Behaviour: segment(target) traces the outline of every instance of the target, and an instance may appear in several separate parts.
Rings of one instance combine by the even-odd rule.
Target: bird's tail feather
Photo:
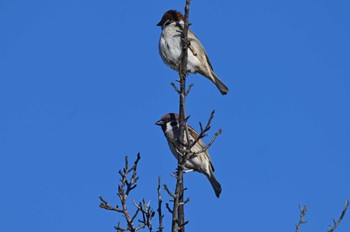
[[[218,199],[220,195],[222,190],[220,183],[218,182],[213,173],[209,176],[208,177],[208,178],[210,182],[217,197]]]
[[[214,78],[213,82],[217,87],[221,93],[222,95],[226,95],[227,94],[229,90],[228,88],[219,78],[214,72],[213,70],[212,73],[212,74]]]

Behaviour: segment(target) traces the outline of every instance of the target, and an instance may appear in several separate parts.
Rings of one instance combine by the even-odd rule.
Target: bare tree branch
[[[211,128],[211,123],[214,117],[215,111],[212,111],[205,128],[204,129],[201,122],[199,122],[200,128],[200,132],[198,136],[195,140],[189,139],[186,140],[191,142],[190,144],[182,143],[181,144],[179,140],[170,141],[172,144],[181,155],[182,153],[182,159],[180,163],[179,161],[179,165],[180,165],[184,168],[185,163],[189,160],[196,157],[199,154],[204,152],[208,150],[215,141],[218,136],[222,133],[222,129],[219,129],[214,135],[209,143],[200,150],[193,152],[192,153],[191,148],[194,146],[203,138],[207,136],[206,132],[210,130]],[[189,115],[186,119],[186,122],[189,117]]]
[[[184,232],[184,228],[183,226],[180,230],[179,225],[183,225],[184,217],[184,205],[182,204],[183,200],[184,187],[183,186],[183,179],[184,167],[180,165],[178,165],[177,174],[177,180],[175,192],[174,197],[174,205],[172,211],[172,232],[178,232],[176,231]],[[179,158],[179,163],[181,162],[182,158]]]
[[[146,202],[143,198],[142,203],[141,201],[138,205],[134,200],[133,202],[135,206],[142,214],[142,220],[137,220],[141,223],[143,223],[136,229],[141,229],[147,227],[149,230],[151,232],[153,231],[152,222],[152,218],[154,217],[155,213],[151,207],[150,208],[150,203],[146,203]]]
[[[186,92],[185,96],[187,97],[187,96],[190,92],[193,86],[193,84],[190,84]],[[186,121],[187,121],[187,120],[186,119]]]
[[[301,225],[306,223],[308,222],[304,220],[306,214],[308,210],[308,207],[306,205],[303,207],[300,205],[299,204],[300,216],[298,224],[296,224],[296,232],[299,232],[300,228]]]
[[[198,137],[195,141],[191,141],[187,124],[186,111],[185,104],[187,95],[189,94],[194,84],[191,84],[186,91],[186,79],[188,72],[187,68],[188,58],[188,49],[192,49],[188,39],[189,17],[189,13],[191,0],[186,0],[184,19],[184,25],[179,27],[179,31],[182,35],[182,51],[181,64],[179,68],[180,88],[178,88],[173,82],[171,84],[180,97],[179,118],[179,131],[180,137],[178,141],[173,141],[173,145],[179,152],[178,165],[176,175],[177,181],[174,195],[168,194],[174,198],[174,205],[172,211],[172,232],[178,232],[176,231],[184,232],[186,223],[184,217],[184,181],[183,176],[185,165],[188,159],[192,158],[202,152],[205,152],[214,142],[217,137],[222,131],[221,129],[215,134],[211,141],[201,152],[195,153],[191,152],[191,148],[203,138],[207,136],[205,132],[209,131],[211,122],[214,116],[214,110],[212,113],[205,128],[201,127],[201,131]]]
[[[200,124],[199,122],[200,126],[200,133],[198,135],[197,139],[196,139],[189,144],[187,149],[189,149],[189,150],[200,140],[206,136],[206,134],[205,133],[210,130],[211,126],[211,122],[213,119],[215,114],[215,110],[212,111],[205,128],[203,129],[201,122]]]
[[[158,208],[157,210],[158,214],[158,218],[159,222],[158,232],[162,232],[163,230],[163,221],[164,215],[162,213],[162,206],[161,189],[161,178],[159,175],[158,180],[158,185],[157,189],[158,197]]]
[[[212,139],[202,150],[192,153],[192,154],[189,159],[191,159],[195,157],[197,155],[208,150],[210,147],[215,141],[218,136],[222,133],[222,129],[219,129],[218,132],[215,133]]]
[[[100,196],[99,198],[101,202],[100,204],[100,208],[102,208],[108,210],[116,211],[117,212],[121,213],[125,212],[123,210],[118,208],[118,206],[114,207],[110,206],[108,202],[106,201]]]
[[[186,78],[187,74],[188,52],[188,43],[189,45],[188,34],[189,22],[188,22],[190,6],[191,0],[186,0],[184,20],[184,27],[182,31],[182,53],[181,64],[179,68],[180,86],[180,96],[179,117],[180,143],[184,143],[184,132],[186,131],[187,138],[189,138],[188,134],[189,135],[186,122],[186,110],[185,106],[186,94]],[[172,221],[172,232],[184,232],[185,230],[183,226],[180,230],[179,225],[184,225],[184,208],[183,204],[179,204],[183,201],[184,184],[183,186],[183,173],[184,169],[182,165],[178,165],[177,172],[177,181],[176,185],[175,194],[176,198],[174,200],[173,214]],[[179,156],[178,164],[184,163],[182,160],[182,156]]]
[[[115,228],[119,232],[128,231],[135,232],[146,227],[148,227],[151,232],[152,230],[152,226],[151,221],[154,215],[154,213],[149,204],[150,203],[146,204],[145,200],[144,200],[138,204],[134,203],[136,210],[132,215],[128,208],[127,204],[127,200],[129,195],[132,190],[136,188],[139,177],[137,175],[137,169],[138,163],[140,159],[140,153],[138,153],[135,161],[132,167],[129,168],[128,156],[125,157],[125,167],[118,172],[120,176],[117,195],[118,195],[121,205],[121,209],[118,206],[114,207],[110,206],[110,204],[100,196],[100,208],[113,211],[122,214],[126,221],[127,226],[122,228],[120,220]],[[143,220],[138,220],[141,224],[137,226],[134,225],[134,221],[138,216],[141,211],[142,216]],[[131,174],[131,177],[128,175]]]
[[[178,229],[179,231],[184,229],[185,225],[186,225],[190,222],[189,221],[185,221],[183,224],[179,224],[179,228]]]
[[[168,203],[166,203],[166,207],[168,211],[169,211],[172,215],[173,211],[170,207]]]
[[[186,125],[186,110],[185,106],[186,94],[186,78],[187,74],[188,52],[188,42],[189,44],[188,35],[188,31],[189,23],[188,23],[190,4],[191,0],[186,0],[185,12],[184,21],[184,26],[182,31],[180,31],[182,34],[182,53],[181,64],[179,68],[180,86],[180,91],[177,91],[180,97],[179,110],[179,125],[180,135],[179,142],[184,145],[184,132],[186,131],[187,138],[189,138],[188,134],[188,130]],[[177,180],[174,197],[174,204],[172,212],[172,232],[178,232],[176,231],[184,232],[184,227],[180,229],[179,224],[184,224],[184,205],[180,204],[183,200],[183,174],[184,168],[180,164],[184,163],[182,159],[183,156],[179,156],[178,162],[177,175]],[[175,90],[179,90],[176,87]]]
[[[328,228],[328,232],[332,232],[336,230],[336,229],[340,224],[345,215],[349,205],[349,200],[346,200],[344,204],[344,207],[342,212],[338,220],[336,222],[333,218],[333,226],[329,225]]]
[[[167,186],[168,185],[164,185],[164,188],[168,194],[172,199],[169,201],[174,201],[174,200],[176,197],[176,195],[171,192]]]
[[[178,88],[173,81],[172,83],[171,81],[171,84],[176,92],[179,94],[181,94],[180,90]]]

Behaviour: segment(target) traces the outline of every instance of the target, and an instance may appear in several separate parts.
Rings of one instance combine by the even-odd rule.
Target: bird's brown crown
[[[165,122],[174,121],[174,120],[179,121],[179,115],[175,113],[167,113],[169,114],[165,114],[160,120]]]
[[[166,22],[166,26],[167,25],[173,22],[177,22],[183,20],[184,20],[184,16],[179,12],[175,10],[170,10],[166,12],[165,12],[161,20],[157,25],[158,26],[163,26]]]

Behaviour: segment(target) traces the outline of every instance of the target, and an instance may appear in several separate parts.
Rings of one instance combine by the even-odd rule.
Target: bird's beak
[[[162,21],[160,21],[160,22],[155,25],[157,26],[162,26]]]
[[[164,125],[164,121],[160,120],[159,119],[156,123],[155,121],[155,125],[161,126]]]

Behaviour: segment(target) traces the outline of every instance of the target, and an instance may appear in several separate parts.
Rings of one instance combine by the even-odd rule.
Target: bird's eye
[[[177,125],[177,121],[171,121],[171,126],[176,126]]]

